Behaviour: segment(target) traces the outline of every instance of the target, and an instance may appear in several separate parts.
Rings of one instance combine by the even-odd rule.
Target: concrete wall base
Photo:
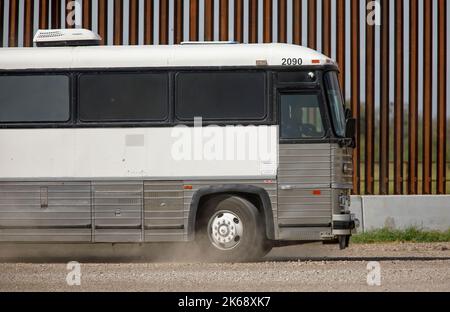
[[[404,229],[412,226],[425,230],[434,230],[445,231],[450,228],[450,195],[435,196],[419,195],[407,195],[403,196],[352,196],[350,209],[360,221],[360,227],[357,232],[368,231],[387,227],[393,229]]]

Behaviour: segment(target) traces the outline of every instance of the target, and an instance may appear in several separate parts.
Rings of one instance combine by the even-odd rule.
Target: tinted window
[[[109,74],[85,74],[80,76],[79,85],[79,96],[80,118],[83,121],[156,121],[166,120],[168,114],[168,75],[161,73],[117,73]]]
[[[328,72],[325,76],[326,85],[326,89],[330,105],[331,115],[335,132],[338,136],[343,137],[345,136],[345,130],[346,124],[343,99],[336,72]]]
[[[177,85],[176,90],[176,114],[178,119],[185,120],[190,120],[196,117],[201,117],[206,120],[263,120],[266,114],[265,103],[265,74],[258,72],[204,72],[202,73],[178,73],[176,81]]]
[[[325,134],[320,110],[318,94],[281,94],[281,138],[288,139],[301,139],[322,138]]]
[[[70,114],[70,102],[69,77],[62,75],[31,75],[29,76],[0,76],[0,122],[61,122],[69,120]]]

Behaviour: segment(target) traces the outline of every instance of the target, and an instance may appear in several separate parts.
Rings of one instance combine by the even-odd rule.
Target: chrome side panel
[[[349,148],[342,148],[335,144],[331,144],[331,160],[332,164],[331,179],[332,186],[337,189],[342,188],[348,189],[352,188],[352,173],[343,173],[343,166],[346,165],[352,167],[352,150]]]
[[[278,223],[280,235],[280,239],[291,240],[318,240],[332,238],[332,228],[333,214],[338,215],[345,212],[346,208],[338,199],[347,196],[352,186],[352,158],[351,149],[341,147],[337,144],[326,144],[280,144],[279,149],[278,194],[279,209],[278,214]],[[348,171],[344,173],[344,166]]]
[[[280,227],[290,227],[320,225],[326,225],[331,223],[332,191],[331,189],[319,188],[321,195],[313,195],[313,190],[309,189],[279,190],[279,217],[278,219]]]
[[[91,212],[91,182],[0,182],[0,241],[38,241],[85,242],[91,241],[91,227],[92,223]]]
[[[336,143],[331,146],[331,158],[332,164],[331,179],[331,183],[333,190],[333,214],[339,214],[343,212],[343,210],[348,210],[349,207],[342,207],[338,200],[340,196],[350,196],[350,191],[353,187],[353,183],[352,178],[353,174],[352,153],[352,149],[344,147],[339,147]],[[344,166],[346,166],[348,170],[344,173]]]
[[[279,164],[278,175],[279,185],[294,185],[300,188],[305,188],[310,189],[318,187],[329,187],[330,185],[331,163],[330,144],[279,144]]]
[[[302,241],[317,241],[321,240],[325,237],[329,237],[331,234],[331,227],[316,227],[312,228],[304,227],[291,227],[289,228],[284,228],[280,229],[280,235],[279,239],[287,241],[291,240]]]
[[[330,186],[331,174],[331,159],[330,144],[280,144],[279,149],[278,194],[278,223],[280,235],[280,239],[295,240],[319,240],[321,237],[321,233],[329,231],[332,219],[333,192]]]
[[[137,242],[142,241],[142,217],[143,195],[143,183],[138,181],[134,182],[92,182],[92,189],[94,216],[94,233],[93,242]]]
[[[197,190],[214,185],[224,185],[237,184],[257,186],[266,190],[270,199],[275,222],[277,222],[277,187],[276,180],[244,179],[246,180],[219,179],[215,180],[172,180],[168,181],[156,180],[128,180],[77,182],[0,182],[0,241],[15,242],[83,242],[110,243],[141,242],[188,241],[188,226],[191,202],[193,195]],[[279,238],[279,234],[275,225],[275,237]],[[190,189],[184,189],[188,184]]]
[[[149,242],[156,241],[182,241],[186,239],[187,214],[185,214],[183,203],[184,198],[183,181],[144,181],[144,240]]]
[[[250,178],[238,180],[228,178],[201,180],[194,179],[182,180],[141,180],[30,182],[0,182],[0,241],[33,242],[137,242],[182,241],[188,240],[189,220],[192,198],[196,191],[210,186],[236,184],[256,186],[267,191],[272,207],[275,239],[286,240],[319,240],[330,236],[331,230],[332,215],[341,213],[342,209],[338,200],[341,195],[348,194],[351,175],[342,174],[343,163],[351,163],[351,151],[328,144],[281,144],[279,150],[278,180],[266,180]]]

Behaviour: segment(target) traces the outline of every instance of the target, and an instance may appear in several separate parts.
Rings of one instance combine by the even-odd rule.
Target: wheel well
[[[208,201],[223,195],[236,196],[240,197],[247,200],[254,205],[260,214],[261,218],[260,222],[263,222],[263,227],[266,238],[268,238],[267,228],[266,221],[266,215],[265,211],[261,197],[257,194],[248,193],[242,192],[220,192],[222,193],[207,194],[201,197],[199,201],[195,221],[195,228],[201,215],[202,210],[205,209],[206,204]]]

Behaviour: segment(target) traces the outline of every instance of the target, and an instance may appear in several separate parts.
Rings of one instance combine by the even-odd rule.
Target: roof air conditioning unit
[[[50,29],[46,30],[38,30],[34,37],[33,41],[37,47],[51,47],[74,46],[92,46],[99,45],[101,41],[101,37],[97,34],[89,30],[85,29]]]

